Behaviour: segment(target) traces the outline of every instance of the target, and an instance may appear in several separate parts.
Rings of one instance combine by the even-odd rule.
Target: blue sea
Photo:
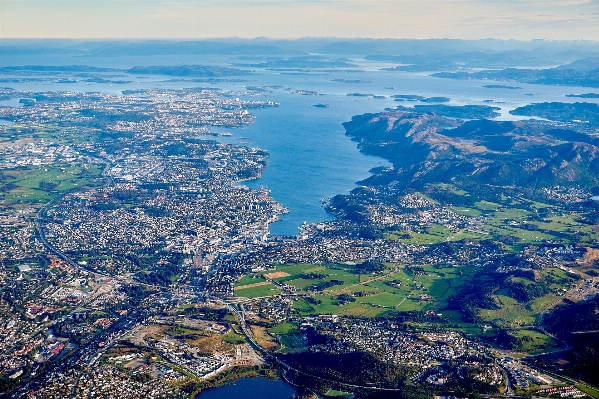
[[[449,105],[480,104],[501,107],[501,120],[522,119],[509,114],[510,110],[529,103],[550,101],[571,102],[579,101],[598,102],[597,99],[567,98],[565,94],[589,92],[588,88],[518,84],[522,89],[517,90],[485,88],[481,86],[500,82],[470,80],[466,81],[434,78],[424,73],[393,72],[380,70],[390,64],[356,60],[359,72],[332,71],[308,75],[287,74],[258,68],[255,75],[240,78],[246,82],[220,82],[216,84],[185,82],[166,82],[173,77],[125,75],[116,79],[133,81],[127,84],[75,83],[0,83],[16,89],[37,91],[64,90],[88,92],[92,91],[118,94],[123,90],[153,87],[172,88],[197,87],[216,87],[227,90],[242,91],[248,86],[279,85],[284,87],[265,92],[262,97],[248,97],[252,99],[266,99],[280,103],[280,107],[252,110],[256,117],[255,124],[237,129],[214,129],[214,131],[233,133],[231,137],[219,137],[221,141],[265,148],[270,154],[266,170],[260,179],[243,183],[251,187],[265,187],[270,188],[273,198],[291,211],[269,226],[272,235],[295,235],[301,223],[324,221],[332,218],[324,210],[321,200],[339,194],[346,194],[357,186],[357,182],[368,177],[372,168],[389,165],[384,159],[360,154],[356,143],[346,136],[342,123],[359,114],[380,112],[387,108],[399,105],[410,106],[410,102],[396,102],[390,96],[396,94],[416,94],[424,96],[443,96],[451,98]],[[179,57],[154,57],[52,58],[12,57],[2,65],[87,65],[128,68],[137,65],[193,64],[230,66],[235,61],[224,57],[183,56]],[[364,93],[387,97],[383,99],[348,96],[347,93]],[[316,91],[319,95],[300,95],[287,89]],[[0,106],[18,106],[17,99],[6,102],[0,102]],[[361,83],[343,83],[333,79],[361,80]],[[328,104],[328,108],[313,107],[319,103]]]

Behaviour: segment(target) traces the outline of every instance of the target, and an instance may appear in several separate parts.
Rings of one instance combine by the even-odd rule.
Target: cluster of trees
[[[356,301],[354,297],[348,294],[341,294],[336,297],[336,299],[342,304],[343,304]]]
[[[550,289],[544,281],[526,284],[521,282],[515,282],[508,279],[504,284],[509,290],[511,297],[521,302],[527,302],[534,299],[541,297],[549,293]]]
[[[197,318],[205,320],[214,321],[222,321],[229,313],[228,309],[224,308],[216,309],[204,306],[200,307],[188,307],[184,309],[183,313],[188,316],[192,318]]]
[[[329,281],[322,281],[316,284],[309,287],[307,288],[313,291],[321,291],[334,286],[338,285],[342,285],[345,283],[344,282],[340,280],[333,279]]]
[[[322,279],[326,278],[326,276],[325,274],[317,273],[304,273],[300,275],[301,278],[306,279]]]
[[[142,270],[146,270],[137,274],[137,279],[142,282],[147,284],[154,285],[166,286],[171,284],[173,279],[182,272],[182,265],[185,255],[177,252],[172,252],[167,255],[163,254],[143,254],[143,256],[127,256],[125,257]]]
[[[401,388],[406,385],[406,380],[412,370],[409,366],[399,366],[387,363],[366,352],[354,352],[337,354],[322,352],[306,352],[282,355],[285,362],[307,373],[320,376],[325,380],[340,381],[361,386],[372,385],[390,388]]]
[[[362,263],[356,265],[356,269],[358,273],[363,274],[365,274],[375,272],[379,272],[385,270],[386,266],[381,262],[376,261],[372,260],[367,260]]]
[[[570,363],[564,366],[564,371],[568,374],[595,384],[599,384],[599,376],[596,372],[599,368],[599,334],[591,332],[599,330],[599,298],[594,298],[579,304],[565,299],[565,303],[557,307],[543,319],[543,325],[549,331],[570,343],[573,348],[566,358]],[[581,334],[570,334],[577,331],[589,331],[589,333]]]
[[[595,298],[581,303],[568,302],[554,309],[555,310],[545,317],[543,324],[552,333],[564,336],[573,331],[594,331],[599,329],[599,298]]]
[[[524,341],[532,339],[527,336],[523,337],[519,337],[511,333],[507,330],[503,329],[499,329],[495,338],[497,345],[503,348],[511,350],[520,350],[522,347]]]
[[[599,384],[599,376],[596,372],[599,368],[599,342],[594,342],[596,343],[576,347],[570,354],[569,358],[572,362],[567,366],[566,370],[569,374],[587,379],[594,384]]]
[[[128,309],[136,307],[141,303],[141,301],[150,295],[150,291],[148,291],[138,285],[133,285],[126,284],[121,287],[121,291],[127,295],[128,299],[122,302],[116,306],[117,310],[122,309]]]
[[[152,285],[166,286],[171,284],[173,278],[180,274],[182,270],[180,266],[172,263],[167,263],[169,264],[162,265],[149,272],[142,272],[137,274],[137,277],[141,282]]]
[[[459,310],[463,315],[464,321],[470,323],[477,323],[481,321],[478,313],[478,309],[498,309],[498,305],[490,294],[501,284],[497,280],[494,273],[487,271],[483,271],[476,275],[469,281],[458,288],[456,294],[447,298],[449,308]]]

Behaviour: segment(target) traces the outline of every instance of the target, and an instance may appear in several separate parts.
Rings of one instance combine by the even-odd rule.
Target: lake
[[[253,399],[291,399],[296,392],[295,388],[289,384],[281,380],[271,380],[263,378],[243,378],[222,386],[205,390],[197,395],[195,399],[230,399],[234,398]]]

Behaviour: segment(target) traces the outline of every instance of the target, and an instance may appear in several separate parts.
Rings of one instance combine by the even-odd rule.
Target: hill
[[[505,122],[488,120],[461,121],[441,116],[435,113],[406,108],[377,114],[367,114],[354,117],[351,122],[345,124],[346,134],[359,143],[359,148],[367,154],[380,156],[387,159],[393,164],[393,168],[378,173],[367,180],[367,184],[376,186],[385,185],[395,181],[407,188],[420,188],[429,183],[449,183],[479,191],[485,186],[518,187],[533,193],[539,189],[553,186],[584,187],[589,190],[599,186],[599,144],[594,137],[567,129],[557,129],[552,124],[530,121]]]

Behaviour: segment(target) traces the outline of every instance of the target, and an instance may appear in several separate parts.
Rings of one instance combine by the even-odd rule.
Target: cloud
[[[539,37],[558,39],[582,39],[599,40],[599,26],[596,19],[599,8],[599,0],[310,0],[71,0],[0,0],[0,37],[100,37],[163,38],[247,37],[265,36],[290,38],[304,36],[377,37],[427,38],[431,37],[529,39]]]

